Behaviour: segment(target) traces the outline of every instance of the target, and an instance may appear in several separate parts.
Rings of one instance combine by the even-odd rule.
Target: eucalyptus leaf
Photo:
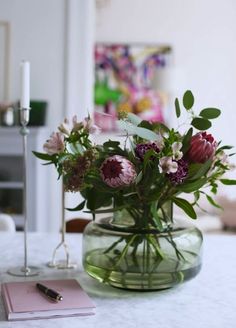
[[[182,198],[177,197],[173,197],[172,200],[175,204],[185,212],[190,218],[194,219],[198,218],[197,217],[196,213],[192,205],[186,200]]]
[[[128,113],[127,117],[128,121],[132,123],[132,124],[136,126],[141,123],[142,119],[138,116],[132,113]]]
[[[72,156],[69,154],[63,154],[65,155],[60,155],[58,158],[58,164],[60,164],[65,161],[65,160],[70,158]]]
[[[175,101],[175,109],[177,118],[179,118],[181,114],[181,112],[178,98],[176,98]]]
[[[204,118],[209,119],[214,119],[220,116],[221,112],[219,109],[215,108],[206,108],[202,110],[199,115]]]
[[[135,126],[128,122],[122,121],[118,121],[118,125],[121,130],[125,130],[130,135],[137,135],[142,138],[147,140],[152,141],[157,140],[158,137],[157,134],[150,130],[140,127]]]
[[[80,143],[76,142],[77,143],[70,143],[67,145],[68,151],[69,151],[73,154],[79,154],[77,153],[82,154],[84,152],[84,148],[83,147]]]
[[[206,130],[210,128],[212,124],[211,123],[209,120],[199,117],[195,117],[195,119],[194,117],[191,123],[192,126],[199,130]]]
[[[183,104],[186,109],[189,110],[193,107],[194,101],[194,97],[191,91],[189,90],[188,90],[184,93],[183,100]]]

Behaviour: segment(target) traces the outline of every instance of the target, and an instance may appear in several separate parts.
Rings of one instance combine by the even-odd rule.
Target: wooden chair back
[[[82,218],[73,218],[75,219],[68,220],[66,223],[66,232],[73,233],[82,233],[84,230],[86,226],[91,220]]]

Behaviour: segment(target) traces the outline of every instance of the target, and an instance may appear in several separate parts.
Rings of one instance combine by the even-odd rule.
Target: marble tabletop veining
[[[11,267],[23,264],[23,233],[12,234],[0,233],[0,282],[25,280],[72,278],[77,279],[96,304],[96,314],[92,316],[41,320],[32,320],[17,322],[7,322],[2,300],[0,298],[0,328],[10,327],[19,328],[45,328],[56,328],[60,327],[71,328],[75,327],[84,328],[129,328],[133,327],[184,328],[236,328],[236,322],[236,240],[236,236],[213,235],[205,236],[204,245],[203,267],[199,275],[192,280],[176,288],[155,292],[130,292],[103,285],[88,276],[83,270],[81,262],[81,234],[67,234],[67,240],[70,250],[72,260],[78,261],[78,268],[69,270],[50,269],[45,265],[51,258],[52,252],[59,241],[59,235],[55,234],[29,233],[28,240],[28,264],[41,267],[41,273],[39,277],[24,278],[12,277],[5,272]]]

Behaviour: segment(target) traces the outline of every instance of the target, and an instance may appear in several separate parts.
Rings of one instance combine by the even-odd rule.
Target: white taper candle
[[[20,107],[22,108],[26,108],[26,109],[30,108],[30,63],[27,61],[22,61],[21,64],[21,96]]]

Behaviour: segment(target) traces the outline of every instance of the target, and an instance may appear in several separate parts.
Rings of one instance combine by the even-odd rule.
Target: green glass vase
[[[129,219],[124,218],[118,216],[118,219],[113,217],[101,219],[97,221],[93,221],[86,226],[83,237],[83,263],[85,271],[91,276],[101,282],[120,288],[134,290],[155,290],[169,288],[184,282],[196,276],[200,270],[201,266],[202,240],[203,242],[202,234],[199,229],[192,225],[187,225],[177,222],[165,226],[162,232],[154,228],[148,229],[146,228],[138,229],[132,225]]]

